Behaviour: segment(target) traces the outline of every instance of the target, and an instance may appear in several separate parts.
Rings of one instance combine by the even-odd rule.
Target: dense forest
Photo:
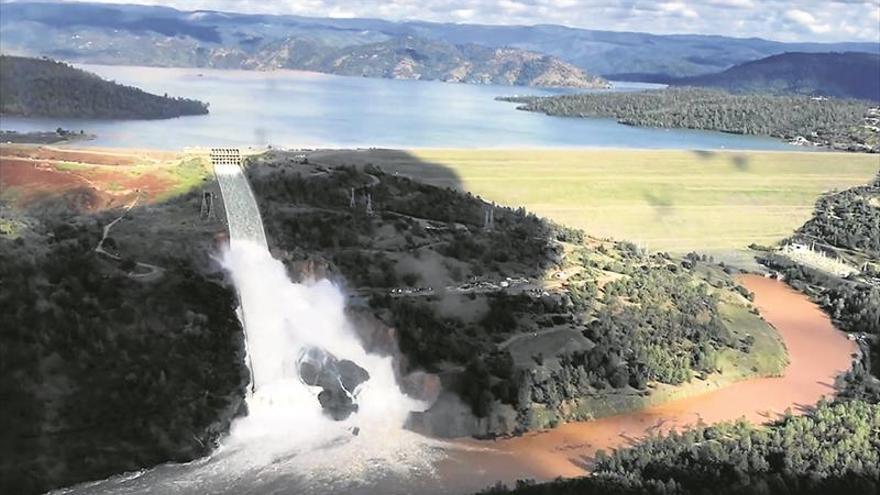
[[[880,377],[880,207],[876,206],[880,196],[880,174],[871,184],[825,195],[817,201],[814,215],[788,241],[814,245],[817,249],[856,265],[862,270],[858,273],[843,278],[812,268],[798,264],[789,259],[774,253],[767,254],[763,259],[766,264],[779,271],[791,285],[807,293],[831,315],[838,327],[845,331],[868,336],[859,340],[864,352],[864,360],[853,369],[851,379],[870,373]],[[880,383],[869,379],[865,385],[856,380],[856,386],[870,391],[880,397]]]
[[[0,114],[11,116],[37,117],[89,118],[138,119],[160,119],[208,113],[208,105],[197,100],[154,95],[133,87],[125,86],[102,79],[96,75],[53,60],[27,58],[3,55],[0,58]]]
[[[236,297],[219,272],[209,273],[183,249],[174,257],[163,261],[165,270],[153,278],[133,275],[135,263],[125,256],[121,263],[94,253],[103,228],[116,212],[93,216],[72,214],[66,205],[49,200],[24,213],[0,205],[0,218],[22,220],[27,227],[16,234],[0,230],[0,414],[0,459],[0,493],[29,494],[172,461],[188,461],[207,454],[241,408],[248,375],[243,363],[243,335],[235,311]],[[183,198],[178,206],[198,213],[198,198],[194,195]],[[148,216],[169,223],[163,207],[153,206]],[[104,245],[126,245],[121,237]],[[194,242],[178,239],[180,245]]]
[[[584,233],[555,225],[524,210],[496,206],[465,193],[427,185],[368,166],[328,168],[315,164],[286,165],[284,153],[258,158],[248,170],[273,247],[291,262],[316,261],[366,299],[375,317],[396,331],[405,372],[418,369],[443,375],[477,418],[493,418],[483,431],[456,433],[492,435],[528,430],[565,421],[574,402],[611,393],[637,397],[647,396],[656,383],[676,385],[716,373],[718,352],[734,349],[747,355],[751,350],[750,339],[731,333],[719,316],[719,293],[736,290],[733,280],[719,269],[710,283],[693,270],[694,261],[675,259],[663,254],[647,256],[632,244],[592,241],[588,247]],[[573,273],[551,291],[540,289],[542,279],[561,271]],[[484,227],[484,212],[493,210],[494,226]],[[374,214],[365,213],[363,198],[369,193]],[[761,370],[756,373],[773,374],[780,370]],[[523,280],[515,288],[507,280]]]
[[[799,94],[803,95],[861,99],[880,102],[880,55],[873,53],[854,52],[838,53],[806,53],[792,52],[772,56],[736,65],[722,72],[672,80],[671,85],[682,86],[719,88],[735,93]]]
[[[500,293],[489,297],[487,314],[479,322],[467,323],[459,319],[438,317],[429,304],[375,297],[371,302],[375,308],[387,307],[393,316],[393,325],[398,329],[401,348],[416,367],[437,371],[440,363],[458,363],[465,366],[461,394],[478,417],[487,417],[495,401],[512,406],[520,414],[515,430],[524,431],[535,427],[534,406],[556,412],[564,403],[590,396],[623,389],[647,392],[649,383],[680,384],[716,371],[717,351],[727,347],[741,346],[748,351],[749,343],[736,340],[721,323],[715,299],[703,284],[692,284],[693,276],[685,273],[674,275],[664,268],[639,265],[628,277],[605,286],[600,298],[593,283],[569,292],[567,299],[556,302]],[[559,361],[546,373],[528,372],[529,366],[516,366],[509,352],[499,351],[495,344],[530,329],[526,318],[537,315],[540,328],[554,327],[554,323],[575,321],[583,310],[593,309],[598,306],[593,320],[583,326],[581,332],[593,344],[589,349],[569,351],[556,356],[533,356],[539,366],[552,359]]]
[[[650,494],[715,494],[719,495],[774,494],[824,494],[839,493],[862,494],[877,493],[880,476],[880,405],[859,400],[831,402],[821,402],[805,416],[788,415],[768,427],[754,426],[742,421],[695,428],[648,438],[629,448],[620,449],[608,454],[600,451],[595,458],[592,476],[540,484],[524,481],[511,490],[499,485],[482,493],[527,495]]]
[[[862,252],[873,258],[880,258],[880,174],[871,184],[825,195],[818,200],[812,218],[796,232],[794,238],[807,243],[816,240],[835,247]]]
[[[519,109],[544,113],[549,115],[575,117],[610,117],[628,125],[667,128],[684,128],[710,130],[740,134],[769,136],[843,150],[880,152],[880,132],[877,127],[880,120],[880,110],[872,109],[870,103],[858,100],[820,99],[804,96],[736,95],[718,90],[686,88],[631,92],[575,94],[547,97],[502,97],[498,100],[522,103]]]

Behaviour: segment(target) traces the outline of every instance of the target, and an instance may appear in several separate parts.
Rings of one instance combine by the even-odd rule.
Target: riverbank
[[[777,418],[789,410],[795,414],[804,412],[822,397],[833,395],[836,377],[848,369],[858,346],[836,329],[826,314],[806,297],[779,281],[755,275],[743,275],[739,282],[755,294],[755,303],[764,318],[778,330],[789,352],[790,364],[782,377],[749,379],[716,391],[651,407],[637,413],[607,417],[593,421],[567,424],[546,432],[528,434],[521,437],[492,441],[463,440],[459,443],[468,449],[449,457],[439,469],[449,477],[462,477],[471,490],[500,480],[510,483],[517,479],[530,478],[542,480],[583,475],[587,473],[597,450],[625,447],[652,433],[677,429],[702,422],[706,424],[743,418],[756,423],[765,423]],[[479,463],[480,470],[473,470],[474,463]]]
[[[419,436],[414,440],[418,445],[413,454],[420,464],[429,466],[405,473],[384,471],[380,466],[375,469],[376,485],[373,477],[366,481],[361,475],[345,477],[337,493],[409,493],[416,491],[429,493],[472,492],[501,480],[510,481],[517,478],[549,479],[558,475],[574,476],[587,470],[597,449],[623,446],[637,440],[648,432],[691,424],[699,420],[712,421],[742,416],[767,419],[789,407],[808,407],[823,392],[814,390],[817,382],[825,382],[830,387],[837,370],[830,371],[813,363],[805,368],[806,373],[796,373],[795,361],[777,386],[784,393],[788,387],[797,390],[806,389],[806,394],[787,395],[768,385],[776,382],[760,380],[748,380],[718,391],[720,399],[710,399],[716,394],[702,394],[657,406],[644,408],[643,403],[638,412],[607,417],[596,421],[568,425],[545,433],[538,433],[496,442],[484,442],[469,440],[446,443]],[[290,462],[271,458],[253,467],[247,461],[251,454],[218,452],[197,465],[183,464],[170,464],[138,474],[137,486],[164,492],[160,487],[171,484],[166,479],[199,480],[216,488],[215,492],[228,491],[232,480],[239,486],[255,486],[264,482],[288,490],[297,484],[293,481],[287,484],[284,480],[302,480],[315,474],[314,469],[308,467],[308,457],[319,454],[320,450],[301,456],[296,452],[290,452]],[[302,163],[300,169],[316,168],[312,181],[300,189],[318,194],[322,198],[333,196],[344,200],[332,204],[308,203],[316,200],[307,196],[295,211],[286,209],[292,191],[300,190],[289,186],[275,176],[253,184],[258,198],[271,202],[272,198],[283,206],[264,205],[267,214],[263,217],[276,223],[267,225],[267,231],[281,248],[293,245],[312,253],[330,249],[322,236],[309,235],[294,239],[284,237],[295,231],[293,220],[301,221],[307,208],[312,208],[313,218],[320,219],[334,208],[344,211],[349,210],[348,188],[343,189],[341,194],[333,194],[334,182],[326,175],[330,172],[322,165],[310,161],[309,166]],[[821,338],[828,337],[823,334],[804,334],[802,328],[822,320],[810,316],[790,322],[783,321],[789,314],[803,316],[809,313],[794,302],[778,298],[779,293],[784,295],[785,285],[757,277],[756,286],[763,287],[761,283],[772,283],[766,291],[752,288],[758,295],[757,305],[769,314],[773,310],[780,310],[778,318],[767,320],[776,325],[792,353],[803,353],[803,349],[795,349],[789,343],[790,338],[818,339],[821,354],[814,350],[806,351],[826,358],[826,354],[841,357],[840,367],[845,370],[849,349],[839,354]],[[601,268],[601,272],[605,274],[603,286],[624,273],[633,276],[645,270],[635,271],[626,269],[638,259],[643,265],[646,261],[635,246],[614,246],[604,241],[593,240],[592,248],[581,252],[575,259],[578,263]],[[155,215],[145,211],[143,215],[121,225],[123,231],[114,230],[114,237],[119,235],[126,253],[132,255],[134,259],[148,259],[136,249],[152,251],[163,246],[167,249],[178,249],[178,245],[127,243],[124,226],[141,231],[141,222],[148,217],[179,233],[181,221],[163,221]],[[441,195],[414,202],[417,205],[454,204],[453,199],[441,196],[450,193],[439,190],[414,191],[410,183],[404,179],[373,170],[371,174],[381,177],[380,184],[395,186],[394,194],[398,197],[409,197],[416,193]],[[659,256],[652,260],[665,266],[656,266],[652,273],[659,277],[661,273],[686,269],[695,276],[710,268],[711,264],[667,263],[670,259]],[[103,492],[112,493],[128,488],[127,475],[121,475],[92,486],[80,485],[85,493]],[[364,287],[373,287],[374,283],[355,270],[344,273],[345,279]],[[374,186],[371,191],[376,205],[391,205],[391,193]],[[305,160],[291,153],[273,155],[279,167]],[[514,362],[533,359],[519,351],[533,352],[536,348],[531,344],[518,346],[513,354]],[[558,282],[559,276],[569,280],[572,274],[564,264],[545,274]],[[348,169],[350,183],[370,184],[365,172]],[[433,246],[437,239],[429,238],[426,230],[411,242],[415,245]],[[198,195],[190,195],[184,208],[190,217],[196,215]],[[512,275],[511,259],[526,258],[532,262],[538,258],[528,253],[524,257],[516,252],[508,260],[506,271],[508,276]],[[396,206],[416,216],[427,215],[437,221],[432,211],[406,209],[407,204]],[[734,358],[736,365],[748,368],[747,359],[760,354],[754,347],[748,357]],[[557,327],[555,335],[570,335],[575,339],[584,334]],[[325,466],[332,466],[331,471],[337,471],[342,458],[334,454],[333,459]],[[215,471],[224,463],[226,458],[233,465],[221,475]],[[795,335],[786,337],[781,330],[785,325],[798,331]],[[292,251],[283,252],[276,249],[280,260],[295,260],[289,256]],[[358,266],[384,266],[366,258]],[[693,379],[690,386],[706,387],[706,380]],[[329,490],[313,488],[322,484],[308,484],[312,488],[303,491],[323,493]],[[498,229],[493,235],[499,236],[504,232],[517,231],[508,225],[505,229]],[[356,443],[344,447],[348,454],[357,453]],[[485,230],[474,230],[472,239],[487,235]],[[625,286],[617,286],[619,294],[630,294],[630,290]],[[544,353],[536,364],[543,366],[550,354]],[[716,281],[732,282],[723,274],[717,273]],[[487,280],[498,280],[502,275],[493,273],[486,275]],[[392,462],[393,466],[408,466],[413,465],[408,461]],[[792,381],[792,376],[804,375],[801,384]],[[398,329],[412,329],[414,325],[395,324]],[[497,245],[514,245],[513,241],[496,243],[495,252],[499,252]],[[431,352],[436,355],[441,348],[431,344]],[[730,380],[732,376],[725,367],[724,380]],[[476,213],[480,213],[480,206],[471,199],[469,204],[476,206]],[[822,331],[833,334],[833,328],[829,324]],[[758,383],[754,388],[743,388],[742,384]],[[377,490],[389,484],[393,486],[394,490]],[[677,296],[660,298],[665,301],[678,300]],[[360,249],[371,248],[371,252],[377,248],[367,245],[359,245]],[[756,316],[749,314],[754,321],[766,327]],[[369,437],[369,432],[358,436],[359,441]],[[252,447],[259,451],[265,445],[257,443]],[[450,222],[460,221],[461,216],[452,216]],[[94,170],[104,170],[107,166],[96,165]],[[680,310],[689,311],[694,305],[690,304]],[[734,324],[735,329],[743,330],[744,325]],[[377,246],[388,251],[397,247]],[[446,460],[434,462],[436,458],[446,456]],[[346,230],[340,227],[335,230],[337,234]],[[600,336],[608,332],[596,331],[595,335]],[[381,224],[376,224],[377,230],[383,231]],[[663,293],[677,293],[668,288]],[[528,327],[535,327],[536,322],[529,322]],[[187,493],[183,490],[164,493]],[[398,337],[400,342],[404,341],[402,332]],[[414,433],[406,432],[410,437],[417,437]],[[720,316],[729,321],[729,314]],[[780,398],[783,402],[777,403],[772,400]],[[566,326],[564,320],[556,326]],[[652,298],[645,298],[643,302],[650,302]],[[554,283],[552,287],[559,288],[559,283]],[[632,297],[639,297],[639,293],[633,293]],[[793,293],[795,299],[803,297]],[[712,270],[721,271],[715,265]],[[667,339],[672,333],[664,333]],[[419,338],[424,341],[428,334]],[[561,264],[564,258],[555,261]],[[431,236],[443,235],[435,232]],[[719,287],[730,287],[727,283]],[[686,285],[682,282],[675,287]],[[801,365],[808,361],[801,360]],[[441,449],[440,455],[434,456]]]
[[[35,131],[29,132],[7,131],[0,131],[0,143],[11,144],[15,143],[24,144],[67,144],[92,140],[97,136],[92,134],[88,134],[83,130],[75,131],[59,128],[54,131]]]

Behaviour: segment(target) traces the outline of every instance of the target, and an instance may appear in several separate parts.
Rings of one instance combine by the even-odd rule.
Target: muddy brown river
[[[754,302],[764,318],[778,330],[789,352],[790,363],[782,377],[749,379],[715,391],[683,399],[675,400],[634,413],[613,416],[587,422],[570,423],[548,431],[529,434],[521,437],[494,441],[480,441],[468,440],[463,443],[475,449],[451,456],[440,469],[447,477],[456,478],[456,484],[482,488],[500,479],[510,483],[517,479],[530,478],[542,480],[586,474],[597,450],[624,447],[637,441],[650,433],[693,425],[700,421],[711,423],[742,418],[761,424],[782,415],[788,407],[796,414],[816,403],[821,397],[834,395],[833,383],[839,374],[848,370],[857,347],[844,333],[836,329],[827,315],[807,298],[782,282],[757,275],[746,275],[739,278],[740,283],[756,294]]]
[[[789,352],[790,364],[782,377],[750,379],[725,388],[631,413],[585,422],[567,424],[552,430],[498,441],[435,441],[401,429],[393,437],[371,438],[368,431],[340,443],[266,459],[261,444],[222,449],[209,457],[184,464],[169,463],[136,473],[128,473],[59,491],[63,494],[106,495],[134,494],[189,495],[196,493],[275,495],[297,493],[390,495],[415,493],[428,494],[472,494],[501,480],[509,484],[518,479],[546,480],[587,474],[597,450],[625,447],[653,432],[685,427],[701,421],[710,423],[741,418],[760,423],[774,419],[790,408],[796,415],[825,396],[833,395],[835,377],[849,368],[856,345],[834,327],[828,317],[808,299],[781,282],[759,276],[744,276],[739,281],[755,294],[755,302],[764,318],[777,328]],[[372,455],[373,441],[401,446],[389,460]]]

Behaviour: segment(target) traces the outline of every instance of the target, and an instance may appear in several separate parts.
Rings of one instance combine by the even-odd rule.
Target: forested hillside
[[[273,247],[290,264],[311,261],[345,281],[354,293],[368,301],[371,315],[395,331],[402,356],[403,371],[424,370],[442,377],[446,391],[435,408],[413,419],[414,427],[442,436],[507,434],[549,427],[568,420],[588,418],[641,407],[657,390],[670,394],[674,386],[780,373],[786,363],[785,351],[774,331],[751,312],[732,278],[718,267],[711,268],[696,256],[683,260],[660,254],[648,255],[630,243],[593,240],[580,231],[560,227],[523,210],[496,206],[453,190],[426,185],[374,168],[327,167],[313,163],[291,166],[291,154],[275,153],[257,158],[248,170]],[[450,424],[441,413],[448,407],[470,420]],[[484,213],[493,210],[494,227],[484,228]],[[368,193],[375,212],[369,216],[362,205]],[[726,318],[738,314],[736,326]]]
[[[237,297],[216,266],[211,270],[209,254],[214,250],[209,224],[180,229],[180,218],[197,217],[200,194],[193,193],[168,203],[130,210],[103,245],[121,254],[121,262],[94,252],[105,225],[120,214],[117,210],[97,215],[77,214],[64,197],[51,197],[23,211],[0,204],[0,420],[0,493],[32,494],[171,461],[186,462],[208,454],[235,416],[242,412],[248,372],[244,364],[244,336],[235,311]],[[136,266],[130,255],[138,249],[161,265],[151,274]],[[71,196],[90,194],[83,190],[70,192]],[[161,232],[148,226],[155,221]]]
[[[38,117],[87,118],[142,119],[159,119],[208,113],[208,104],[196,100],[154,95],[135,88],[104,80],[93,74],[56,61],[2,55],[0,59],[0,114],[11,116]]]
[[[822,196],[817,202],[813,217],[797,231],[795,237],[807,242],[818,240],[837,247],[862,252],[874,258],[880,259],[880,175],[870,184]]]
[[[789,493],[822,495],[835,493],[868,494],[877,492],[880,469],[880,405],[857,400],[832,403],[821,403],[807,415],[786,417],[767,428],[740,422],[698,427],[683,432],[648,438],[631,447],[597,455],[591,476],[540,484],[522,482],[513,491],[500,486],[482,493],[528,495],[572,495],[665,494],[770,495]]]
[[[714,87],[737,93],[799,94],[803,95],[861,99],[880,102],[880,54],[850,52],[846,53],[785,53],[737,65],[719,73],[672,80],[671,84],[678,86]]]
[[[769,136],[790,140],[800,144],[811,144],[842,150],[880,152],[880,110],[865,101],[836,99],[820,99],[803,96],[735,95],[719,90],[688,88],[669,89],[635,92],[574,94],[548,97],[505,97],[498,100],[522,103],[519,109],[544,113],[548,115],[575,117],[611,117],[626,125],[668,128],[683,128],[711,130],[740,134]]]
[[[513,48],[491,48],[473,44],[457,45],[407,36],[369,44],[338,47],[301,37],[291,37],[267,43],[249,50],[219,50],[215,53],[205,53],[201,64],[218,68],[239,68],[263,70],[280,69],[294,69],[350,76],[399,79],[435,80],[464,83],[556,87],[592,88],[607,87],[608,83],[554,57]]]
[[[449,82],[550,87],[600,88],[609,86],[606,80],[587,74],[583,71],[554,57],[514,48],[490,48],[474,44],[458,45],[409,37],[403,37],[383,42],[331,50],[320,58],[280,66],[345,75],[405,79],[439,80]],[[254,58],[266,58],[261,53]]]
[[[847,251],[847,261],[857,259],[865,263],[861,274],[843,279],[797,264],[778,255],[769,256],[765,261],[781,273],[793,286],[806,292],[826,309],[841,329],[856,334],[863,356],[839,382],[838,397],[832,402],[822,401],[803,416],[788,415],[768,426],[757,426],[742,421],[694,428],[646,438],[627,448],[598,453],[591,468],[592,476],[540,484],[523,480],[510,490],[501,484],[482,493],[528,495],[601,495],[633,494],[721,495],[780,494],[877,493],[880,482],[880,382],[877,378],[880,341],[880,282],[879,258],[873,248],[880,239],[880,230],[875,225],[880,205],[880,180],[880,175],[872,184],[825,196],[817,204],[814,217],[793,236],[793,242],[816,242],[821,249],[839,248]]]

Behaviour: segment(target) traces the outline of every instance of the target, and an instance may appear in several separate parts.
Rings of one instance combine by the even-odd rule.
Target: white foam
[[[345,297],[338,288],[327,280],[297,283],[290,280],[283,264],[272,257],[266,249],[254,242],[233,240],[223,255],[222,264],[231,275],[240,295],[248,340],[248,353],[256,386],[255,391],[246,398],[250,414],[233,422],[229,437],[223,441],[223,448],[247,448],[254,465],[278,462],[289,456],[297,457],[297,464],[308,463],[308,471],[319,470],[322,462],[341,472],[349,470],[351,476],[363,475],[372,468],[391,469],[415,461],[422,449],[431,442],[402,428],[410,411],[424,409],[426,405],[405,395],[397,383],[391,357],[367,353],[345,314]],[[335,421],[323,414],[316,396],[320,389],[307,386],[299,379],[296,360],[302,350],[309,346],[317,346],[342,359],[349,359],[369,372],[371,378],[359,388],[357,394],[358,411],[344,421]],[[360,433],[355,437],[351,432],[356,426]],[[431,464],[418,462],[426,470]],[[320,455],[332,451],[332,456]]]

